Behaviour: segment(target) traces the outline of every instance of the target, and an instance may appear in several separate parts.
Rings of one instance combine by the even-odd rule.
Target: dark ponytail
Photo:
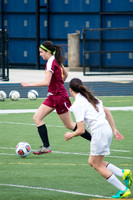
[[[97,104],[99,103],[99,102],[97,98],[95,98],[91,91],[86,88],[88,87],[85,87],[80,79],[76,78],[75,78],[71,80],[69,84],[69,86],[73,91],[77,93],[81,93],[81,95],[82,95],[93,105],[96,110],[97,112],[98,110]]]
[[[61,46],[57,45],[55,45],[50,41],[46,41],[41,44],[43,45],[40,45],[40,49],[41,48],[46,51],[48,51],[49,50],[51,54],[55,55],[55,58],[58,64],[61,66],[62,63],[66,60],[64,56],[62,55],[62,51],[64,51],[64,50]]]

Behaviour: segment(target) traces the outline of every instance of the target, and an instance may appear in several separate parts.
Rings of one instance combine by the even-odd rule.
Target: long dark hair
[[[78,93],[82,93],[80,94],[82,95],[93,105],[96,110],[97,112],[98,110],[97,104],[99,103],[99,102],[97,98],[95,98],[91,91],[87,89],[87,87],[83,85],[82,81],[81,80],[77,78],[73,78],[70,82],[69,84],[69,88],[71,88],[74,92]]]
[[[55,55],[55,58],[58,64],[61,65],[66,59],[62,54],[64,50],[61,46],[57,45],[55,45],[50,41],[46,41],[41,44],[43,45],[40,45],[40,49],[41,47],[44,51],[48,51],[49,50],[51,54]],[[48,50],[46,50],[42,47],[44,47]]]

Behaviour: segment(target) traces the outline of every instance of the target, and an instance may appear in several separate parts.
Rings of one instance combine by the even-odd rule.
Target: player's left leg
[[[76,124],[76,122],[75,124],[72,120],[70,111],[68,111],[64,113],[59,115],[60,118],[64,124],[67,129],[73,130],[75,128]]]
[[[105,161],[103,163],[105,164],[103,165],[107,167],[105,168],[107,168],[114,174],[118,176],[122,177],[125,183],[126,187],[130,188],[132,184],[132,174],[130,169],[122,169],[116,166],[111,163],[109,163]]]
[[[90,165],[91,166],[100,173],[103,177],[107,179],[109,177],[112,175],[112,172],[105,167],[103,162],[104,156],[100,155],[96,156],[92,155],[90,155],[88,161]]]
[[[93,166],[93,168],[97,170],[104,178],[106,178],[107,181],[113,185],[118,189],[119,189],[119,190],[116,195],[112,196],[112,198],[123,198],[129,196],[131,194],[131,190],[130,192],[129,188],[125,187],[122,182],[121,183],[113,173],[112,175],[112,173],[109,169],[108,170],[104,164],[104,160],[103,162],[104,156],[101,155],[97,156],[90,155],[89,160],[90,161],[88,161],[91,166]]]

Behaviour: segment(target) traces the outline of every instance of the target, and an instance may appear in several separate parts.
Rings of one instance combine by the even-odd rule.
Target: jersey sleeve
[[[55,68],[54,70],[55,67],[52,60],[49,60],[46,65],[46,71],[52,71],[50,72],[54,73]]]
[[[83,104],[80,104],[76,105],[73,107],[73,105],[71,109],[73,112],[77,123],[78,122],[84,121],[84,112],[85,114],[84,105]]]

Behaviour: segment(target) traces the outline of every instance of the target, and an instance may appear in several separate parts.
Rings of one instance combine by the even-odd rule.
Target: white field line
[[[51,188],[36,187],[30,186],[20,185],[8,184],[0,183],[0,186],[14,187],[19,188],[33,189],[36,190],[43,190],[47,191],[58,192],[63,193],[76,195],[83,196],[91,197],[106,198],[110,198],[110,197],[98,195],[89,194],[76,192],[64,190],[55,189]]]
[[[7,122],[4,121],[0,121],[0,124],[12,124],[19,125],[23,125],[36,126],[35,124],[26,123],[16,122],[9,122],[5,121]],[[65,128],[65,126],[61,126],[49,125],[47,124],[48,127],[53,127],[53,128],[57,127],[60,128]],[[111,151],[125,152],[129,152],[131,151],[123,150],[118,150],[112,149]]]
[[[111,149],[111,151],[118,152],[130,152],[132,151],[126,150],[121,150]],[[4,147],[0,147],[0,149],[16,149],[14,148],[10,148]]]
[[[11,124],[20,125],[24,125],[35,126],[35,124],[26,123],[16,122],[9,122],[5,121],[7,122],[3,121],[0,121],[0,124],[5,124],[3,123],[7,124]],[[111,149],[111,151],[122,152],[129,152],[131,151],[123,150],[119,150]],[[63,126],[58,126],[52,125],[48,125],[46,126],[56,128],[54,127],[62,128],[66,128]],[[1,147],[0,146],[0,148],[1,148]],[[77,153],[76,152],[76,154],[77,154]],[[88,154],[87,153],[87,155],[88,155]]]
[[[133,106],[127,106],[129,107],[125,106],[127,107],[107,107],[109,110],[114,111],[133,111]]]
[[[0,124],[5,124],[3,123],[8,124],[12,124],[19,125],[23,125],[36,126],[35,124],[26,123],[16,122],[10,122],[4,121],[0,121]],[[48,127],[55,127],[53,128],[57,127],[62,128],[66,128],[64,126],[60,126],[50,125],[47,124]]]
[[[0,114],[5,114],[20,113],[34,113],[38,110],[36,109],[13,109],[15,110],[9,109],[11,110],[0,110]],[[115,111],[113,110],[118,111],[118,110],[125,111],[133,111],[133,106],[128,106],[130,107],[106,107],[110,109],[108,110]]]
[[[120,152],[131,152],[128,150],[121,150],[111,149],[111,151]]]
[[[25,113],[34,113],[38,110],[36,109],[12,109],[8,110],[0,110],[0,114],[12,114]]]
[[[89,152],[88,154],[82,153],[77,153],[67,152],[53,151],[51,152],[55,153],[64,154],[76,155],[80,155],[83,156],[81,155],[85,156],[89,156]],[[104,157],[117,158],[125,159],[129,159],[133,160],[133,157],[128,157],[114,156],[106,156]]]
[[[83,154],[77,153],[63,152],[59,152],[51,151],[54,153],[66,154],[77,155],[82,155],[89,156],[89,154]],[[113,156],[106,156],[104,157],[113,158],[122,159],[133,160],[133,158],[131,157],[127,157]],[[0,153],[1,157],[2,155],[7,156],[16,156],[16,154],[10,154],[4,153]]]
[[[56,151],[52,151],[52,153],[58,154],[73,155],[88,156],[89,156],[89,153],[78,153],[74,152],[76,153],[72,152],[66,152]],[[126,159],[133,160],[133,157],[125,157],[121,156],[123,157],[119,156],[106,156],[104,157],[115,158]],[[15,150],[15,148],[1,147],[0,148],[1,149],[6,149],[6,150],[10,149]],[[0,155],[13,155],[13,156],[17,154],[13,153],[15,154],[1,153],[0,153]],[[35,151],[33,148],[32,151]],[[122,151],[123,153],[123,150]]]
[[[10,154],[4,153],[0,153],[0,155],[4,155],[5,157],[5,155],[10,156],[15,156],[15,154]]]

